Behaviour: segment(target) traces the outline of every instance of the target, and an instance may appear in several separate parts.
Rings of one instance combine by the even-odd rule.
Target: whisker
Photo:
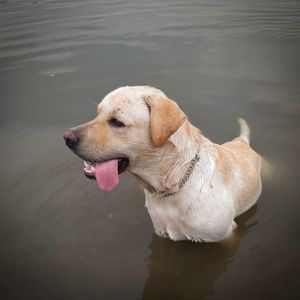
[[[95,105],[96,105],[97,108],[98,105],[99,104],[91,100],[87,100],[87,102],[89,102]]]

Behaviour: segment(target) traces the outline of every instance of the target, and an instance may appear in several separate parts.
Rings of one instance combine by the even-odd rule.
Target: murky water
[[[208,0],[196,1],[106,1],[102,0],[70,1],[5,1],[0,1],[0,133],[1,137],[0,230],[0,299],[256,299],[297,299],[299,285],[300,243],[299,199],[300,67],[300,1],[212,1]],[[120,85],[152,85],[160,88],[179,103],[195,125],[214,141],[223,142],[236,136],[238,132],[237,117],[242,116],[250,123],[252,131],[252,146],[269,161],[264,176],[263,193],[257,205],[238,219],[239,228],[232,241],[221,244],[198,244],[187,242],[174,242],[156,237],[144,204],[144,197],[133,178],[128,174],[121,175],[121,185],[112,193],[100,192],[93,181],[87,180],[82,173],[82,162],[68,151],[62,140],[62,134],[68,127],[87,121],[95,115],[95,104],[106,94]]]

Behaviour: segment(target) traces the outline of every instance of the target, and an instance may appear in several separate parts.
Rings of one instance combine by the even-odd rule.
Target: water
[[[0,230],[0,299],[256,299],[297,299],[300,275],[299,208],[300,59],[300,1],[210,1],[206,0],[198,1],[106,1],[102,0],[70,1],[5,1],[0,1],[0,133],[1,137]],[[152,85],[160,88],[179,103],[195,125],[214,141],[223,142],[236,136],[238,132],[237,117],[242,116],[249,121],[252,131],[252,145],[268,162],[264,175],[263,193],[257,205],[237,220],[239,227],[234,239],[224,244],[198,244],[187,242],[174,242],[156,237],[144,204],[144,197],[134,179],[128,174],[122,175],[120,185],[112,194],[99,191],[94,182],[86,179],[82,173],[82,162],[68,151],[61,137],[65,129],[91,119],[95,114],[95,104],[108,92],[120,86],[142,84]]]

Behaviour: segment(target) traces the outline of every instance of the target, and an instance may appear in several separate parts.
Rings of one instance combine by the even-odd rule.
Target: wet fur
[[[98,115],[94,120],[73,129],[80,133],[82,142],[76,154],[87,160],[94,161],[124,156],[128,157],[130,161],[129,170],[138,180],[146,198],[146,206],[151,217],[156,234],[176,241],[186,239],[194,241],[216,242],[228,237],[232,233],[236,226],[234,219],[255,204],[261,192],[261,158],[249,145],[249,128],[245,120],[240,120],[241,128],[241,136],[233,140],[221,145],[214,143],[204,136],[201,131],[192,125],[181,109],[160,90],[150,87],[137,86],[120,88],[108,94],[98,106]],[[178,191],[178,184],[197,151],[199,151],[200,159],[189,179],[182,189]],[[111,128],[106,120],[114,116],[125,123],[126,127],[121,129]],[[177,193],[164,199],[159,196],[160,191]]]

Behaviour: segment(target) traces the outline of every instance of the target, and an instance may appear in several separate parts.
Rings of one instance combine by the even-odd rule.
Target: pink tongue
[[[102,190],[112,191],[118,184],[119,182],[118,165],[118,161],[119,160],[116,159],[108,161],[101,163],[97,163],[96,166],[96,170],[95,174],[98,185]]]

